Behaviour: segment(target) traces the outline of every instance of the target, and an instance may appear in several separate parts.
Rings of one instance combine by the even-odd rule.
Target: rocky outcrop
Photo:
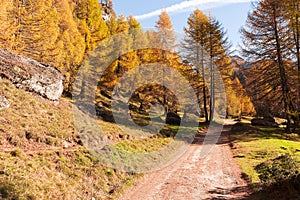
[[[32,92],[34,92],[42,96],[51,100],[58,100],[63,92],[63,83],[64,77],[62,73],[56,68],[50,65],[40,63],[32,59],[27,58],[19,56],[9,51],[4,49],[0,49],[0,76],[5,77],[12,81],[16,87]]]

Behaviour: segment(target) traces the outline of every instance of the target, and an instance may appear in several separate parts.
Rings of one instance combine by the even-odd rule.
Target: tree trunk
[[[203,88],[203,96],[204,108],[205,120],[207,124],[209,121],[208,115],[207,104],[207,98],[206,89],[205,78],[204,61],[204,54],[203,50],[204,46],[201,46],[201,66],[203,79],[204,83]],[[199,58],[199,46],[197,49],[197,61],[198,63],[200,59]]]
[[[276,41],[277,61],[278,66],[280,74],[281,81],[281,85],[283,100],[285,112],[286,119],[287,121],[287,125],[286,129],[287,133],[290,133],[291,119],[291,118],[290,111],[291,113],[290,107],[290,103],[291,99],[289,99],[288,92],[289,92],[287,83],[287,79],[284,65],[282,55],[281,43],[279,37],[278,26],[276,16],[277,16],[276,7],[273,7],[274,27]]]
[[[297,106],[298,104],[297,113],[297,118],[298,124],[296,125],[300,125],[300,42],[299,44],[300,36],[300,32],[299,27],[300,27],[299,23],[299,19],[300,17],[298,12],[296,15],[295,33],[296,50],[297,63],[298,73],[298,101]],[[299,11],[298,5],[297,3],[297,8]]]
[[[213,61],[214,57],[213,52],[213,46],[212,39],[213,35],[211,31],[210,34],[209,40],[210,44],[210,85],[210,94],[211,92],[210,99],[210,121],[213,122],[214,118],[214,113],[215,99],[214,82],[214,74]]]
[[[214,74],[213,63],[212,59],[213,59],[211,56],[210,63],[210,81],[211,79],[210,91],[211,95],[210,96],[210,121],[212,122],[214,119],[214,115],[215,99],[214,83]]]

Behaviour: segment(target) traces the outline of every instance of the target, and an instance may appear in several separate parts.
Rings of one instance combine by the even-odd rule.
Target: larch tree
[[[112,58],[116,58],[107,69],[104,76],[102,76],[101,81],[101,85],[106,87],[112,90],[115,85],[120,77],[127,71],[134,66],[138,59],[135,52],[132,52],[132,38],[129,32],[129,26],[127,18],[121,14],[117,19],[113,18],[109,23],[111,37],[108,41],[110,42],[109,47],[110,48],[106,48],[105,57]]]
[[[228,58],[229,50],[231,46],[226,36],[226,32],[224,31],[222,26],[220,22],[213,17],[209,16],[209,23],[207,27],[207,33],[208,37],[207,42],[205,45],[206,52],[208,53],[209,59],[209,75],[210,83],[209,81],[210,87],[210,121],[214,121],[214,116],[216,104],[219,94],[226,92],[221,90],[220,83],[224,83],[226,88],[230,87],[228,83],[229,77],[228,68],[230,63]],[[216,71],[219,71],[221,76],[216,76]]]
[[[76,17],[79,23],[79,30],[84,39],[85,48],[84,53],[85,57],[89,55],[104,39],[110,36],[109,29],[107,25],[103,20],[102,15],[102,7],[97,0],[86,0],[84,1],[78,1],[75,9]],[[85,63],[81,66],[85,68],[81,70],[84,71],[83,76],[80,96],[85,96],[85,89],[89,84],[85,81],[87,81],[87,77],[93,74],[91,70],[91,64]]]
[[[79,67],[81,64],[85,56],[85,42],[83,37],[79,31],[77,25],[76,21],[73,15],[75,7],[69,0],[58,0],[54,4],[60,15],[59,21],[59,25],[60,31],[59,40],[63,46],[60,53],[60,57],[56,59],[56,66],[64,73],[66,77],[65,82],[65,93],[67,94],[72,91],[72,86]]]
[[[291,58],[289,48],[289,30],[287,25],[288,21],[284,17],[285,12],[284,8],[279,0],[263,0],[258,3],[255,8],[248,16],[245,27],[241,31],[243,38],[243,55],[253,62],[264,62],[263,68],[259,72],[257,75],[257,79],[253,82],[258,90],[261,98],[273,92],[275,96],[279,89],[281,95],[278,101],[282,101],[284,110],[284,114],[287,121],[287,126],[286,131],[290,133],[291,117],[293,110],[292,100],[290,96],[290,88],[288,82],[286,61]]]
[[[157,22],[155,27],[157,28],[158,35],[156,39],[157,39],[157,43],[161,49],[169,51],[174,51],[175,47],[176,39],[174,32],[173,26],[170,18],[167,12],[166,11],[162,11]]]
[[[140,22],[137,21],[133,16],[129,16],[128,19],[129,30],[129,34],[130,34],[133,40],[133,45],[136,49],[136,47],[144,46],[149,43],[148,42],[146,35],[143,30],[141,26]],[[138,52],[137,52],[138,54],[140,53]]]
[[[134,57],[133,62],[134,60],[134,65],[131,67],[136,67],[140,65],[142,62],[142,58],[141,60],[142,55],[147,51],[143,49],[140,48],[147,45],[148,43],[146,36],[141,26],[140,22],[137,21],[133,16],[129,16],[128,19],[129,33],[130,38],[131,36],[132,44],[132,49],[134,49],[134,51],[129,53],[132,54],[133,54]],[[140,73],[135,75],[137,76],[135,77],[136,81],[140,80],[143,78],[141,74]]]
[[[172,65],[171,61],[172,62],[174,54],[171,53],[175,51],[176,43],[176,39],[173,27],[173,25],[169,16],[167,12],[166,11],[162,11],[157,22],[156,23],[156,30],[153,36],[154,36],[155,42],[154,40],[155,47],[160,50],[156,52],[157,54],[158,60],[161,60],[162,65]],[[164,78],[162,79],[170,79],[172,78],[172,74],[168,74],[166,73],[164,67],[163,70],[162,74]],[[167,112],[168,112],[168,104],[166,95],[163,94],[163,103],[165,107]],[[167,90],[165,89],[167,88],[163,87],[163,91]]]
[[[300,12],[299,14],[300,6],[300,1],[298,0],[286,0],[282,2],[285,9],[285,17],[288,21],[288,26],[290,30],[291,36],[290,34],[291,39],[291,43],[290,47],[291,49],[291,53],[293,54],[296,61],[297,71],[298,71],[297,75],[298,80],[297,81],[298,99],[297,103],[296,103],[298,107],[297,110],[297,115],[298,123],[300,123]]]
[[[102,8],[98,0],[39,0],[0,0],[1,9],[0,14],[0,47],[8,49],[16,53],[45,63],[54,65],[60,69],[66,77],[65,82],[65,92],[70,92],[76,75],[80,66],[89,53],[97,47],[105,38],[109,37],[110,33],[109,27],[110,21],[105,22],[102,17]],[[111,1],[108,2],[111,12]]]
[[[230,46],[221,25],[218,21],[211,17],[207,17],[203,12],[198,9],[196,9],[193,13],[188,19],[188,26],[185,30],[185,37],[182,43],[183,53],[183,57],[197,69],[202,74],[203,80],[203,96],[204,112],[207,123],[209,120],[213,121],[214,108],[215,108],[216,93],[220,93],[225,91],[217,91],[215,87],[217,81],[224,82],[215,75],[216,70],[222,71],[226,71],[227,61],[227,52]],[[210,116],[208,116],[207,105],[208,94],[207,93],[207,87],[211,88],[210,89],[210,102],[209,104]]]
[[[202,88],[203,100],[203,104],[204,114],[206,122],[209,121],[207,97],[207,91],[206,84],[207,80],[206,71],[206,66],[207,54],[205,50],[205,46],[208,40],[208,34],[207,29],[209,25],[209,19],[201,10],[197,9],[190,16],[188,19],[188,27],[184,28],[185,33],[185,37],[181,45],[183,51],[183,55],[184,59],[194,66],[198,72],[202,74],[202,78],[203,84]]]
[[[80,23],[79,27],[81,33],[84,37],[85,43],[86,44],[85,53],[87,54],[91,51],[95,49],[95,48],[101,41],[109,36],[109,31],[107,26],[105,22],[103,21],[102,16],[102,8],[100,4],[99,5],[98,0],[88,0],[84,1],[79,1],[78,5],[76,8],[76,14],[78,18]]]
[[[10,0],[1,0],[0,3],[1,10],[0,11],[0,47],[2,48],[6,48],[11,50],[15,50],[17,49],[16,45],[17,41],[16,33],[17,29],[17,23],[14,19],[18,18],[18,14],[16,6],[14,1]]]
[[[19,3],[20,14],[18,19],[19,23],[17,32],[21,41],[23,42],[24,46],[20,52],[24,56],[32,58],[42,62],[52,64],[56,64],[55,59],[59,54],[59,50],[62,46],[58,39],[60,32],[58,24],[59,18],[58,13],[56,9],[53,5],[53,1],[40,0],[42,1],[23,1]]]
[[[117,20],[118,27],[117,30],[118,35],[115,41],[117,46],[118,50],[120,50],[120,54],[118,57],[118,62],[116,72],[118,76],[122,76],[125,72],[139,65],[139,59],[136,53],[136,51],[133,51],[133,43],[135,38],[131,35],[131,31],[129,30],[133,27],[130,27],[134,24],[129,24],[133,22],[134,21],[130,21],[124,16],[119,16]]]

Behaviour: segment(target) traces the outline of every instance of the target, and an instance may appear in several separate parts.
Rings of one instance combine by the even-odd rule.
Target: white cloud
[[[219,7],[220,5],[237,3],[250,2],[252,1],[250,0],[187,0],[180,3],[172,5],[166,8],[158,9],[148,13],[136,16],[135,17],[135,18],[140,20],[155,17],[159,15],[160,15],[161,11],[164,10],[171,14],[191,11],[197,8],[205,9]]]

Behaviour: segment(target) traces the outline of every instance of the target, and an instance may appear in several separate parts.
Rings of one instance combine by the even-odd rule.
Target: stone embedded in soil
[[[51,100],[58,100],[62,94],[63,90],[63,83],[64,77],[62,73],[58,69],[53,66],[46,64],[41,63],[32,59],[23,57],[15,54],[9,51],[4,49],[0,49],[0,76],[4,77],[12,81],[15,86],[19,88],[27,91],[34,92],[42,96]]]

